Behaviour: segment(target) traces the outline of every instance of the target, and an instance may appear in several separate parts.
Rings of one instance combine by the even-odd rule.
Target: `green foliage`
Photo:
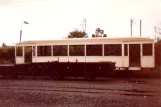
[[[92,35],[93,39],[95,36],[93,33]]]
[[[161,66],[161,40],[160,40],[156,43],[155,44],[155,62],[156,66]]]
[[[107,37],[107,34],[104,34],[103,37]]]
[[[86,32],[84,32],[77,30],[73,30],[75,31],[70,32],[68,36],[66,37],[69,38],[87,38],[88,37]]]
[[[8,47],[10,46],[5,46],[7,47],[1,47],[0,50],[0,63],[3,63],[1,64],[6,63],[14,63],[15,61],[15,48],[12,46]]]
[[[4,64],[9,63],[7,64],[11,63],[15,63],[15,47],[13,46],[3,46],[5,47],[0,47],[0,64]],[[33,51],[32,50],[30,47],[26,47],[25,50],[26,56],[24,57],[27,57],[31,55],[29,54]],[[17,49],[17,54],[18,52],[20,56],[20,53],[22,56],[22,50],[21,47],[18,51]]]
[[[95,37],[107,37],[107,34],[104,34],[104,30],[103,30],[99,28],[98,27],[95,31],[95,34],[92,34],[93,39]]]
[[[3,41],[2,47],[6,47],[7,46]]]
[[[103,30],[99,28],[97,28],[95,32],[96,37],[102,37],[103,33],[104,35],[104,30]]]

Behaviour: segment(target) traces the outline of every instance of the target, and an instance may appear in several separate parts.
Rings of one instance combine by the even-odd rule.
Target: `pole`
[[[141,36],[141,32],[142,34],[141,29],[142,31],[142,26],[141,19],[140,20],[140,38]]]
[[[21,42],[22,30],[20,30],[20,42]]]
[[[155,38],[154,36],[156,42],[156,37],[157,27],[156,26],[154,27],[155,33]]]
[[[21,43],[22,32],[23,20],[21,23],[20,35],[20,41]]]
[[[132,35],[132,25],[133,21],[132,18],[130,22],[131,24],[131,37]]]

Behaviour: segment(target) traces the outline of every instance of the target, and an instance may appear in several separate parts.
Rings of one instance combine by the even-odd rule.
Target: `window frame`
[[[104,44],[104,56],[122,56],[122,44]],[[120,45],[120,51],[117,52],[121,52],[119,54],[110,54],[116,52],[116,51],[114,51],[114,49],[110,49],[114,47],[114,45]],[[112,50],[111,52],[108,53],[109,50]],[[108,49],[108,48],[110,48]],[[117,50],[115,49],[115,50]],[[116,48],[116,47],[115,47]]]
[[[128,49],[129,48],[128,44],[124,44],[124,56],[128,56],[128,52],[129,54]],[[126,48],[125,49],[125,47],[126,47]]]
[[[85,45],[81,44],[80,45],[69,45],[69,56],[85,56]],[[74,55],[71,53],[71,48],[74,46],[75,47],[74,54],[76,53],[76,55]],[[79,51],[76,50],[76,46],[78,50],[78,47],[80,46],[80,47],[82,47],[82,49],[83,51],[80,51],[80,52],[83,52],[79,54]],[[78,46],[78,47],[77,46]]]
[[[103,44],[86,44],[86,56],[103,56]],[[94,53],[93,54],[90,52],[88,53],[89,49],[88,49],[88,46],[100,46],[101,49],[100,51],[98,50],[96,51],[96,49],[94,49],[94,51],[91,52],[100,52],[100,53]],[[93,48],[92,49],[90,49],[90,51],[93,50]],[[95,47],[95,48],[98,48],[98,47]],[[98,55],[95,55],[98,54]]]
[[[16,46],[16,57],[23,57],[23,46]],[[18,51],[20,50],[21,52]],[[19,48],[20,48],[21,49],[19,49]],[[20,53],[21,53],[21,54],[20,55]]]
[[[151,43],[143,43],[142,46],[142,56],[153,56],[153,44]],[[145,47],[147,48],[143,47],[146,45],[152,45],[150,46],[151,48],[151,52],[149,49],[149,47]],[[149,50],[149,51],[146,51],[146,54],[144,49]],[[150,54],[148,53],[150,52]]]
[[[37,56],[39,57],[44,56],[48,57],[46,56],[51,56],[51,45],[47,45],[43,46],[45,45],[41,45],[37,46]],[[47,49],[44,48],[46,47]],[[46,52],[44,51],[46,50]],[[39,52],[40,52],[40,53],[39,54]]]
[[[52,45],[52,49],[53,53],[52,52],[53,55],[51,56],[68,56],[68,45]],[[67,52],[63,55],[63,54],[56,55],[54,52],[55,52],[54,49],[55,47],[59,47],[59,49],[64,48],[65,47],[65,49],[63,49]],[[63,50],[61,50],[61,54],[62,52]],[[57,52],[57,54],[58,54],[58,53]],[[63,47],[63,46],[64,46],[64,47]]]

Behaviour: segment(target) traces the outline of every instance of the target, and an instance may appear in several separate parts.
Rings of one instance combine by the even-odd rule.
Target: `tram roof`
[[[77,43],[82,42],[80,43],[85,42],[95,42],[93,41],[97,42],[102,41],[102,42],[106,41],[113,42],[111,41],[118,42],[142,42],[146,41],[153,42],[154,40],[154,39],[142,37],[124,37],[108,38],[109,37],[105,38],[101,37],[102,38],[69,38],[63,39],[47,40],[33,40],[23,41],[15,44],[18,45],[23,45],[32,44],[36,44],[51,43],[69,43],[73,42]]]

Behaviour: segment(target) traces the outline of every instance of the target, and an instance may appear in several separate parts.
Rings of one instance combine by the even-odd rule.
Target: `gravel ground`
[[[134,79],[136,78],[128,79],[113,79],[107,78],[109,79],[102,79],[95,81],[86,81],[74,79],[65,80],[61,81],[43,80],[0,80],[0,107],[161,107],[161,80],[159,79]]]

